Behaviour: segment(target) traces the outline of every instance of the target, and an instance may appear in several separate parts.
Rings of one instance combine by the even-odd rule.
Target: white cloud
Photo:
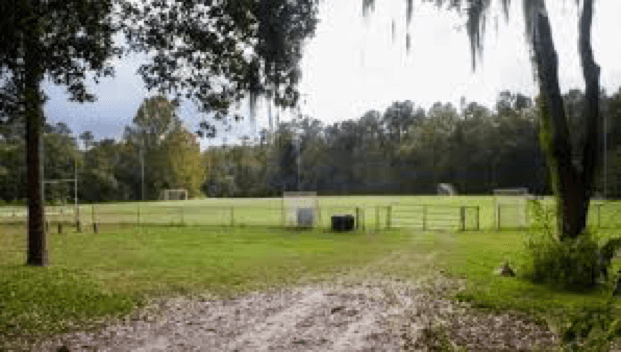
[[[357,118],[370,109],[382,111],[393,101],[409,99],[427,108],[435,101],[450,102],[458,106],[461,95],[488,105],[493,104],[499,91],[506,89],[531,95],[537,93],[524,36],[521,1],[513,1],[510,22],[506,24],[501,12],[496,35],[493,18],[488,25],[482,65],[473,73],[471,69],[470,45],[466,33],[453,28],[464,22],[456,14],[438,11],[431,5],[416,5],[410,31],[412,38],[412,50],[408,56],[405,51],[405,14],[403,1],[377,3],[376,11],[367,18],[361,17],[361,2],[357,0],[331,0],[320,3],[320,20],[315,37],[307,45],[302,64],[303,76],[300,88],[304,96],[303,112],[328,124],[346,119]],[[92,85],[99,98],[99,103],[78,105],[66,102],[67,96],[54,86],[45,88],[52,98],[45,108],[54,121],[66,121],[77,133],[87,129],[94,131],[98,138],[108,136],[119,137],[123,131],[123,126],[129,124],[139,104],[148,94],[140,77],[135,73],[145,56],[134,56],[113,61],[117,72],[116,78],[103,80],[98,86]],[[621,1],[615,0],[597,0],[592,36],[595,58],[602,68],[601,83],[609,93],[618,89],[621,81],[621,48],[616,37],[621,31]],[[577,50],[577,22],[575,1],[548,1],[548,6],[560,63],[560,81],[562,90],[584,86]],[[241,104],[240,109],[246,117],[245,122],[235,125],[227,139],[227,143],[244,134],[252,135],[255,130],[250,124],[247,104]],[[202,117],[191,103],[186,101],[181,105],[180,114],[190,129],[195,128]],[[256,131],[268,126],[267,108],[262,104],[258,110]],[[201,142],[202,146],[222,143],[223,132],[219,131],[219,138]],[[393,44],[391,27],[393,18],[396,24],[396,36]],[[281,113],[281,122],[290,119],[290,114]]]

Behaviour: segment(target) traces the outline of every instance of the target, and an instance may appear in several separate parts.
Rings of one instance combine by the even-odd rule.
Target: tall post
[[[80,218],[78,200],[78,181],[77,160],[77,154],[74,160],[74,191],[75,211],[75,216],[76,226],[80,227],[79,226]]]
[[[603,152],[604,158],[604,188],[604,199],[607,199],[607,118],[605,114],[604,117],[604,154]]]
[[[141,158],[141,177],[142,181],[141,186],[141,200],[144,201],[145,199],[145,192],[144,173],[144,138],[143,141],[143,145],[140,152]]]

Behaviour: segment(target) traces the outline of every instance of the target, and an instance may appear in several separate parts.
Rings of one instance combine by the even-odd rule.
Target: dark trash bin
[[[331,219],[332,221],[332,230],[337,231],[352,231],[354,228],[355,221],[353,215],[346,214],[348,215],[333,215]]]

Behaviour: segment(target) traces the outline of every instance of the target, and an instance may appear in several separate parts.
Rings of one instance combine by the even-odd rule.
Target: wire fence
[[[59,224],[74,227],[79,231],[96,231],[96,226],[126,225],[131,226],[215,226],[238,227],[256,226],[273,227],[286,227],[285,209],[282,203],[274,202],[258,205],[251,202],[233,205],[200,205],[182,202],[173,204],[169,203],[130,203],[69,206],[47,206],[45,210],[47,229],[55,230]],[[530,210],[524,209],[519,205],[501,204],[492,214],[489,209],[483,209],[479,206],[434,204],[405,205],[394,203],[387,205],[335,205],[321,206],[316,212],[314,222],[317,228],[330,228],[332,223],[331,218],[335,215],[351,215],[355,217],[356,228],[364,230],[381,230],[393,228],[405,228],[418,230],[475,231],[486,229],[522,229],[532,225],[533,217]],[[593,227],[606,229],[621,228],[621,203],[616,202],[592,204],[589,214],[588,224]],[[27,217],[27,207],[0,207],[0,224],[25,224]],[[545,205],[549,210],[551,205]]]

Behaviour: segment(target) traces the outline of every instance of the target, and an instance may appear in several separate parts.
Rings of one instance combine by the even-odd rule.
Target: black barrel
[[[345,214],[347,215],[333,215],[331,219],[332,221],[332,230],[337,231],[351,231],[354,229],[355,219],[354,221],[354,216],[349,214]]]

